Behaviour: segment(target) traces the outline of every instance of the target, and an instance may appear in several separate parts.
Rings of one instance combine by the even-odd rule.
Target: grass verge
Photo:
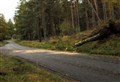
[[[100,41],[95,41],[87,43],[81,46],[76,49],[77,52],[86,52],[92,54],[96,54],[107,55],[116,56],[120,57],[120,37],[110,36],[112,37],[107,38],[106,40]]]
[[[5,41],[0,41],[0,47],[5,45],[7,42]]]
[[[49,49],[54,50],[69,51],[79,52],[92,54],[108,55],[113,56],[120,56],[120,37],[118,36],[113,35],[108,38],[104,39],[106,40],[97,41],[89,42],[81,46],[77,47],[73,47],[75,42],[79,42],[78,41],[83,39],[89,36],[92,32],[93,31],[85,31],[87,32],[83,32],[79,34],[71,36],[65,36],[57,38],[52,38],[48,41],[39,42],[37,41],[21,41],[17,43],[24,46],[34,47],[35,48]]]
[[[62,77],[57,74],[49,72],[47,72],[49,71],[42,68],[38,68],[38,67],[26,62],[21,60],[17,58],[9,57],[2,55],[0,55],[0,82],[70,82],[70,81]]]

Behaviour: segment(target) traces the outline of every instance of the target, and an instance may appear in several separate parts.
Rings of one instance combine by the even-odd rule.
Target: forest
[[[0,40],[8,39],[12,38],[20,40],[36,41],[43,42],[48,42],[52,39],[50,38],[56,39],[57,37],[57,41],[53,41],[53,45],[57,43],[58,43],[57,47],[54,48],[54,49],[58,47],[58,45],[60,46],[66,44],[71,45],[69,46],[62,46],[63,50],[64,50],[68,49],[69,51],[68,47],[70,47],[70,51],[71,51],[71,46],[73,51],[74,45],[75,43],[75,46],[79,46],[88,42],[96,40],[101,39],[107,38],[108,36],[116,34],[114,35],[119,38],[120,32],[120,1],[118,0],[20,0],[16,9],[15,15],[14,18],[14,22],[10,19],[7,23],[5,20],[4,15],[0,14]],[[64,36],[66,37],[70,37],[67,41],[69,42],[67,42],[63,40]],[[64,42],[64,44],[58,44],[61,43]],[[78,40],[83,40],[81,41]]]
[[[120,82],[120,0],[18,0],[19,2],[17,4],[17,0],[1,0],[0,3],[0,82]],[[10,18],[12,10],[12,3],[16,3],[16,7],[14,12],[13,17]],[[7,12],[7,14],[1,13],[1,9]],[[8,13],[9,17],[6,17]],[[13,2],[10,4],[8,3]]]
[[[108,20],[116,20],[120,19],[120,1],[118,0],[81,0],[83,1],[77,0],[40,0],[42,1],[36,0],[28,0],[30,1],[25,0],[21,0],[16,12],[16,14],[14,18],[15,22],[15,26],[17,30],[17,34],[21,39],[32,40],[38,40],[40,41],[49,39],[52,36],[66,35],[70,35],[83,31],[95,28],[97,28],[102,24],[108,22]]]

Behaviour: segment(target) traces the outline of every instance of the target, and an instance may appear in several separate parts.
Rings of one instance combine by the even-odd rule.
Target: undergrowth
[[[5,45],[7,42],[5,41],[0,41],[0,47]]]
[[[50,40],[41,42],[35,41],[23,41],[17,42],[21,45],[32,47],[37,48],[49,49],[54,50],[69,51],[79,52],[92,54],[108,55],[116,56],[120,56],[120,37],[115,35],[113,35],[103,40],[101,40],[89,42],[78,47],[74,47],[74,43],[75,43],[86,38],[90,36],[90,33],[91,35],[93,31],[89,30],[91,31],[82,32],[78,34],[70,36],[65,36],[57,38],[51,38]]]

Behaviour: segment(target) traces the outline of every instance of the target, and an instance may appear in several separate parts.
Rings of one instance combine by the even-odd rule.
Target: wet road
[[[9,44],[5,45],[6,46],[0,48],[0,52],[6,54],[23,58],[30,61],[35,63],[41,66],[45,67],[49,69],[60,73],[67,76],[79,81],[80,82],[120,82],[120,60],[117,58],[112,58],[100,56],[92,56],[84,54],[73,53],[65,52],[55,51],[40,49],[31,48],[27,47],[21,46],[13,42],[9,42]]]

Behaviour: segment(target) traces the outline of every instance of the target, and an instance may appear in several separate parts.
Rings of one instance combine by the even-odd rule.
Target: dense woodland
[[[7,29],[7,24],[6,24],[4,16],[1,14],[0,15],[0,40],[6,39],[5,38],[6,33]]]
[[[101,24],[107,23],[109,20],[113,20],[114,21],[120,19],[120,1],[118,0],[20,0],[20,1],[17,8],[16,7],[16,12],[14,18],[15,25],[10,19],[7,23],[5,20],[3,15],[1,13],[0,18],[0,38],[1,40],[5,38],[5,34],[7,35],[6,37],[8,38],[12,37],[17,38],[19,38],[23,40],[37,40],[41,41],[44,40],[48,40],[51,36],[55,36],[72,35],[77,33],[83,31],[96,28],[97,29],[99,28]]]
[[[11,19],[10,18],[8,22],[7,23],[3,14],[0,14],[0,41],[7,39],[11,39],[14,33],[14,28],[15,30],[14,25]]]

